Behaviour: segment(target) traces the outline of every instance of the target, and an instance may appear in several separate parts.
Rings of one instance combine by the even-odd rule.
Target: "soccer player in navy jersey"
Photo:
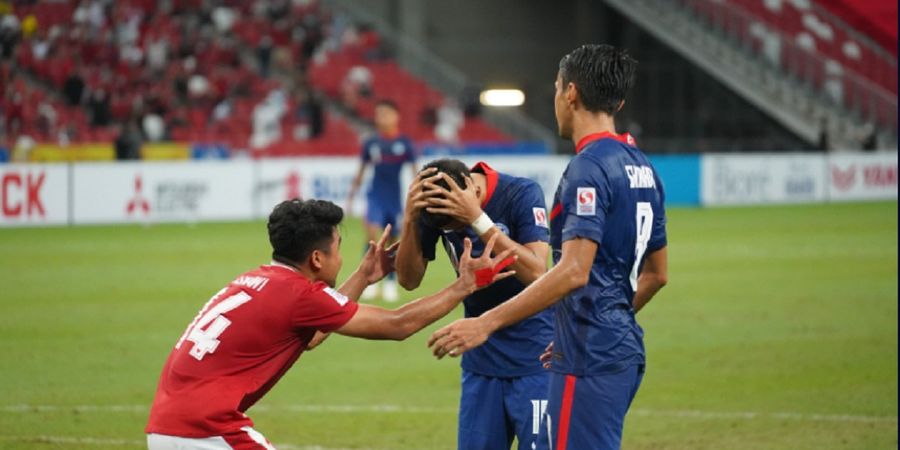
[[[397,221],[402,211],[401,171],[404,165],[410,164],[414,176],[417,171],[414,150],[410,140],[399,132],[400,115],[397,105],[389,100],[380,100],[375,104],[374,119],[377,134],[363,142],[361,154],[361,162],[348,194],[347,209],[351,208],[353,200],[361,184],[367,167],[371,165],[374,171],[367,193],[367,208],[364,219],[364,227],[369,240],[374,242],[389,223],[395,233],[392,237],[396,238],[396,232],[399,228]],[[383,282],[381,297],[387,301],[396,301],[398,297],[394,274],[390,274]],[[377,285],[373,285],[364,292],[362,299],[367,300],[378,296]]]
[[[457,356],[483,344],[489,336],[555,304],[554,342],[540,358],[551,372],[549,401],[537,448],[560,450],[620,449],[624,417],[641,382],[645,367],[643,332],[634,317],[667,281],[667,245],[663,187],[653,168],[630,135],[616,134],[614,119],[634,81],[637,63],[626,51],[606,45],[584,45],[561,58],[555,85],[555,110],[560,135],[576,144],[576,156],[569,162],[555,193],[550,225],[554,267],[513,298],[478,317],[457,321],[435,332],[429,341],[436,357]]]
[[[495,237],[497,251],[513,250],[519,259],[511,266],[517,275],[472,294],[464,300],[465,317],[476,317],[512,297],[545,272],[547,267],[549,231],[543,191],[535,181],[500,173],[481,161],[470,169],[458,160],[445,159],[429,162],[409,188],[402,232],[396,258],[398,281],[405,289],[414,289],[419,286],[429,262],[435,258],[435,247],[440,239],[455,269],[463,251],[463,241],[468,238],[473,242],[473,255],[482,255],[485,243]],[[539,431],[540,416],[547,403],[548,375],[538,359],[552,338],[552,312],[545,309],[491,336],[484,345],[467,353],[462,360],[462,388],[459,411],[458,446],[460,450],[508,450],[514,438],[518,439],[518,450],[531,450]]]

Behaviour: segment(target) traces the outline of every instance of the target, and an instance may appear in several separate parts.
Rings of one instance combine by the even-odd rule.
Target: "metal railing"
[[[381,18],[371,14],[358,6],[354,7],[352,1],[340,0],[325,0],[324,3],[333,11],[340,12],[357,21],[371,25],[390,47],[399,64],[406,70],[425,81],[449,98],[457,98],[468,88],[476,86],[462,71],[438,57],[419,42],[399,33],[389,24]],[[513,108],[488,108],[483,109],[483,117],[485,121],[519,140],[540,142],[544,143],[551,152],[555,152],[559,141],[555,133],[517,109]]]
[[[792,39],[732,1],[726,5],[714,0],[677,0],[678,4],[698,21],[704,23],[750,56],[761,62],[780,68],[806,89],[824,99],[827,103],[845,110],[862,122],[869,122],[881,130],[897,135],[897,96],[883,87],[858,73],[854,67],[843,66],[820,53],[803,48]],[[896,64],[892,72],[884,75],[896,79]]]

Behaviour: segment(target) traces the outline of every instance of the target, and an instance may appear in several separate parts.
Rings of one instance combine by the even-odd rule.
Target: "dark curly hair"
[[[627,50],[603,44],[588,44],[577,48],[562,58],[559,63],[559,74],[563,89],[570,82],[574,84],[578,91],[581,102],[589,112],[604,112],[613,116],[617,111],[620,104],[634,84],[636,70],[638,62],[628,54]]]
[[[272,257],[275,261],[295,265],[299,264],[306,260],[314,250],[328,251],[332,241],[335,227],[339,225],[343,218],[343,212],[341,208],[329,201],[311,199],[307,200],[294,199],[281,202],[275,207],[269,217],[267,226],[270,242],[273,250]]]

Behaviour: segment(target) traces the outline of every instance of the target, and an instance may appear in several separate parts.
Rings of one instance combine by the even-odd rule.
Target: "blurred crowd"
[[[315,0],[265,0],[250,2],[235,0],[86,0],[78,1],[0,1],[0,57],[2,61],[3,115],[2,132],[7,143],[19,137],[65,144],[72,141],[118,139],[125,142],[200,139],[206,137],[246,144],[249,136],[258,141],[269,140],[274,121],[289,122],[295,138],[312,140],[323,132],[325,118],[321,100],[305,79],[306,68],[317,52],[342,45],[341,39],[356,38],[348,22],[323,13]]]

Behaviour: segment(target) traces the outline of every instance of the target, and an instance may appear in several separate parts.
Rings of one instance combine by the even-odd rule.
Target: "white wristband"
[[[494,222],[491,219],[487,214],[483,212],[476,220],[472,222],[471,227],[479,236],[485,234],[488,230],[494,226]]]

